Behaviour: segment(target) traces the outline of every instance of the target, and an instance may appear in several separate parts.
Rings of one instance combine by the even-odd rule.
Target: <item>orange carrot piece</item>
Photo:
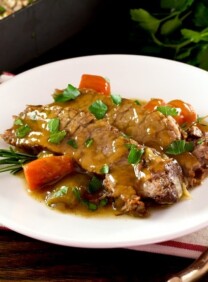
[[[179,124],[180,125],[187,123],[187,124],[191,124],[197,121],[197,114],[192,106],[192,105],[181,100],[173,100],[167,103],[168,106],[174,107],[180,110],[178,116],[174,116],[175,119]]]
[[[85,88],[87,88],[95,90],[95,91],[103,94],[107,96],[109,96],[111,91],[110,87],[110,83],[104,78],[102,76],[86,74],[83,74],[80,81],[79,87],[80,89]]]
[[[55,182],[59,180],[68,174],[70,174],[74,169],[74,163],[72,159],[68,156],[63,155],[65,156],[51,156],[38,159],[24,165],[23,167],[24,175],[30,190],[34,190],[39,189],[45,186]]]
[[[154,98],[152,99],[144,105],[145,110],[149,111],[150,112],[155,111],[158,106],[162,106],[165,105],[165,101],[162,99]]]

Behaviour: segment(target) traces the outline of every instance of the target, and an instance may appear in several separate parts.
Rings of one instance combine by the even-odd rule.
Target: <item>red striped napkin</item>
[[[195,259],[199,257],[204,250],[208,247],[208,227],[203,229],[185,236],[178,238],[177,239],[159,243],[140,246],[138,246],[130,247],[129,249],[141,251],[151,252],[156,253],[165,254],[184,257],[191,258]],[[13,75],[9,73],[5,72],[0,75],[0,84],[4,82],[13,77]],[[5,228],[0,222],[0,229],[8,229],[6,228]]]
[[[197,258],[201,255],[201,253],[205,251],[208,246],[208,227],[198,231],[182,237],[172,240],[159,243],[140,246],[134,246],[130,248],[128,249],[130,249],[149,252],[165,254],[190,258],[196,259]]]

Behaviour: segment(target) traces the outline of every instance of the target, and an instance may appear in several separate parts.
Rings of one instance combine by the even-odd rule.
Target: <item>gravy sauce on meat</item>
[[[89,112],[72,107],[71,105],[67,107],[67,103],[61,106],[56,103],[44,106],[28,106],[25,111],[18,116],[31,130],[25,137],[19,138],[15,135],[18,125],[14,125],[11,129],[7,130],[3,136],[4,140],[18,148],[27,152],[38,153],[44,150],[57,154],[68,154],[73,157],[79,166],[90,174],[95,174],[103,178],[104,189],[97,199],[101,200],[104,195],[113,203],[113,208],[122,213],[139,216],[143,216],[146,212],[145,202],[142,200],[150,200],[160,204],[171,204],[180,199],[183,193],[183,178],[181,169],[176,161],[160,153],[154,149],[139,144],[132,139],[124,137],[118,129],[110,124],[106,119],[96,120],[94,116]],[[49,120],[59,117],[60,123],[60,131],[66,130],[66,137],[58,144],[49,141],[51,137],[48,127]],[[129,145],[134,147],[137,151],[142,150],[142,158],[141,162],[134,164],[128,163]],[[88,149],[85,145],[86,139],[93,138],[93,144]],[[109,171],[104,175],[100,172],[106,163],[109,167]],[[69,140],[76,140],[77,147],[70,146]]]

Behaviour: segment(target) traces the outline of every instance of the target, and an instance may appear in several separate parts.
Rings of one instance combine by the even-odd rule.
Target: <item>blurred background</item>
[[[126,1],[112,0],[33,0],[30,5],[0,20],[0,72],[5,71],[18,73],[36,66],[54,61],[73,57],[98,54],[132,54],[156,56],[185,62],[207,70],[208,66],[208,0],[160,0],[152,1],[130,0]],[[0,15],[6,2],[13,2],[9,0],[0,0]]]

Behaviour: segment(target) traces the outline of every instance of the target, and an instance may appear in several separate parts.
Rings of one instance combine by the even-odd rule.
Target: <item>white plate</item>
[[[173,239],[195,231],[208,225],[208,181],[204,181],[202,185],[191,192],[192,199],[180,202],[166,209],[154,211],[149,219],[142,219],[127,217],[86,218],[69,214],[63,214],[49,209],[42,203],[37,202],[28,195],[22,186],[22,180],[17,177],[5,173],[0,175],[0,222],[6,226],[20,233],[34,238],[67,246],[88,247],[92,248],[125,247],[148,244]],[[87,73],[101,75],[110,79],[113,93],[118,93],[125,97],[129,97],[141,99],[149,99],[153,97],[163,98],[167,101],[179,98],[191,103],[201,117],[208,113],[208,73],[192,66],[163,59],[140,56],[122,55],[102,55],[96,56],[82,57],[56,62],[33,69],[18,75],[0,86],[0,133],[12,125],[12,115],[17,114],[24,109],[26,104],[39,104],[50,103],[52,99],[51,95],[55,88],[65,88],[68,83],[78,86],[81,75]],[[1,140],[0,149],[6,145]]]

